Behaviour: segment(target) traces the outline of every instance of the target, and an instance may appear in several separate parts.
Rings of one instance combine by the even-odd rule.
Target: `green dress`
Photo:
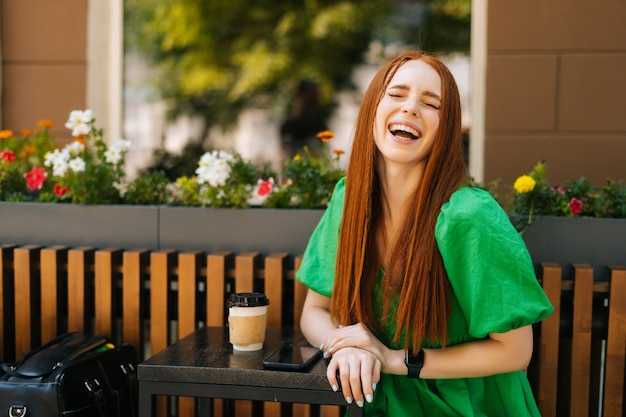
[[[435,235],[451,285],[451,301],[452,313],[449,320],[449,346],[483,338],[492,332],[502,333],[541,321],[554,310],[536,279],[531,259],[523,241],[497,202],[484,190],[465,187],[456,191],[442,208],[437,222]],[[373,403],[365,405],[367,416],[413,417],[420,416],[436,417],[459,416],[519,417],[540,415],[525,373],[520,371],[478,378],[438,379],[415,379],[402,375],[382,375],[374,395]],[[313,290],[325,296],[332,296],[337,245],[345,190],[345,178],[337,184],[329,206],[312,235],[296,277]],[[386,328],[383,334],[375,335],[388,346],[397,349],[403,348],[392,343],[393,328]]]

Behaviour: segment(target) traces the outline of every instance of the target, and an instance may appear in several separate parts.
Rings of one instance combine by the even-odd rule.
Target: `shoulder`
[[[448,201],[441,209],[437,224],[438,228],[449,226],[460,227],[458,226],[473,227],[479,224],[483,226],[488,225],[494,226],[500,224],[511,225],[508,216],[498,202],[493,198],[489,192],[478,188],[466,187],[462,187],[453,193]]]

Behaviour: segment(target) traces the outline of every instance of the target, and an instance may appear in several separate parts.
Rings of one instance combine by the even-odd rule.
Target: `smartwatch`
[[[424,350],[420,349],[415,355],[409,348],[406,352],[405,363],[408,369],[408,377],[413,378],[419,378],[420,373],[424,365]]]

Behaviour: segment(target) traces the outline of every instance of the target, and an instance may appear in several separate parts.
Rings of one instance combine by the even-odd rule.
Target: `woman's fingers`
[[[375,384],[379,381],[381,365],[379,360],[369,352],[361,349],[349,348],[340,350],[330,362],[327,369],[327,377],[331,385],[335,391],[340,387],[348,405],[355,401],[361,408],[365,402],[371,402],[373,399]]]

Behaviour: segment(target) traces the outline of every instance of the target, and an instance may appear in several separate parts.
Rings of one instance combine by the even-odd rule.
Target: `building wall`
[[[69,138],[69,131],[63,126],[70,111],[76,109],[82,109],[86,106],[87,60],[87,2],[83,0],[1,0],[2,80],[2,112],[1,127],[18,131],[24,128],[35,129],[38,119],[49,119],[54,121],[53,133],[58,137]]]
[[[485,181],[501,179],[501,187],[510,187],[516,177],[531,170],[536,162],[542,160],[547,163],[549,181],[556,184],[584,176],[597,185],[602,185],[607,178],[626,180],[626,24],[626,3],[622,0],[531,0],[525,1],[496,0],[488,2],[488,19],[485,114]]]

